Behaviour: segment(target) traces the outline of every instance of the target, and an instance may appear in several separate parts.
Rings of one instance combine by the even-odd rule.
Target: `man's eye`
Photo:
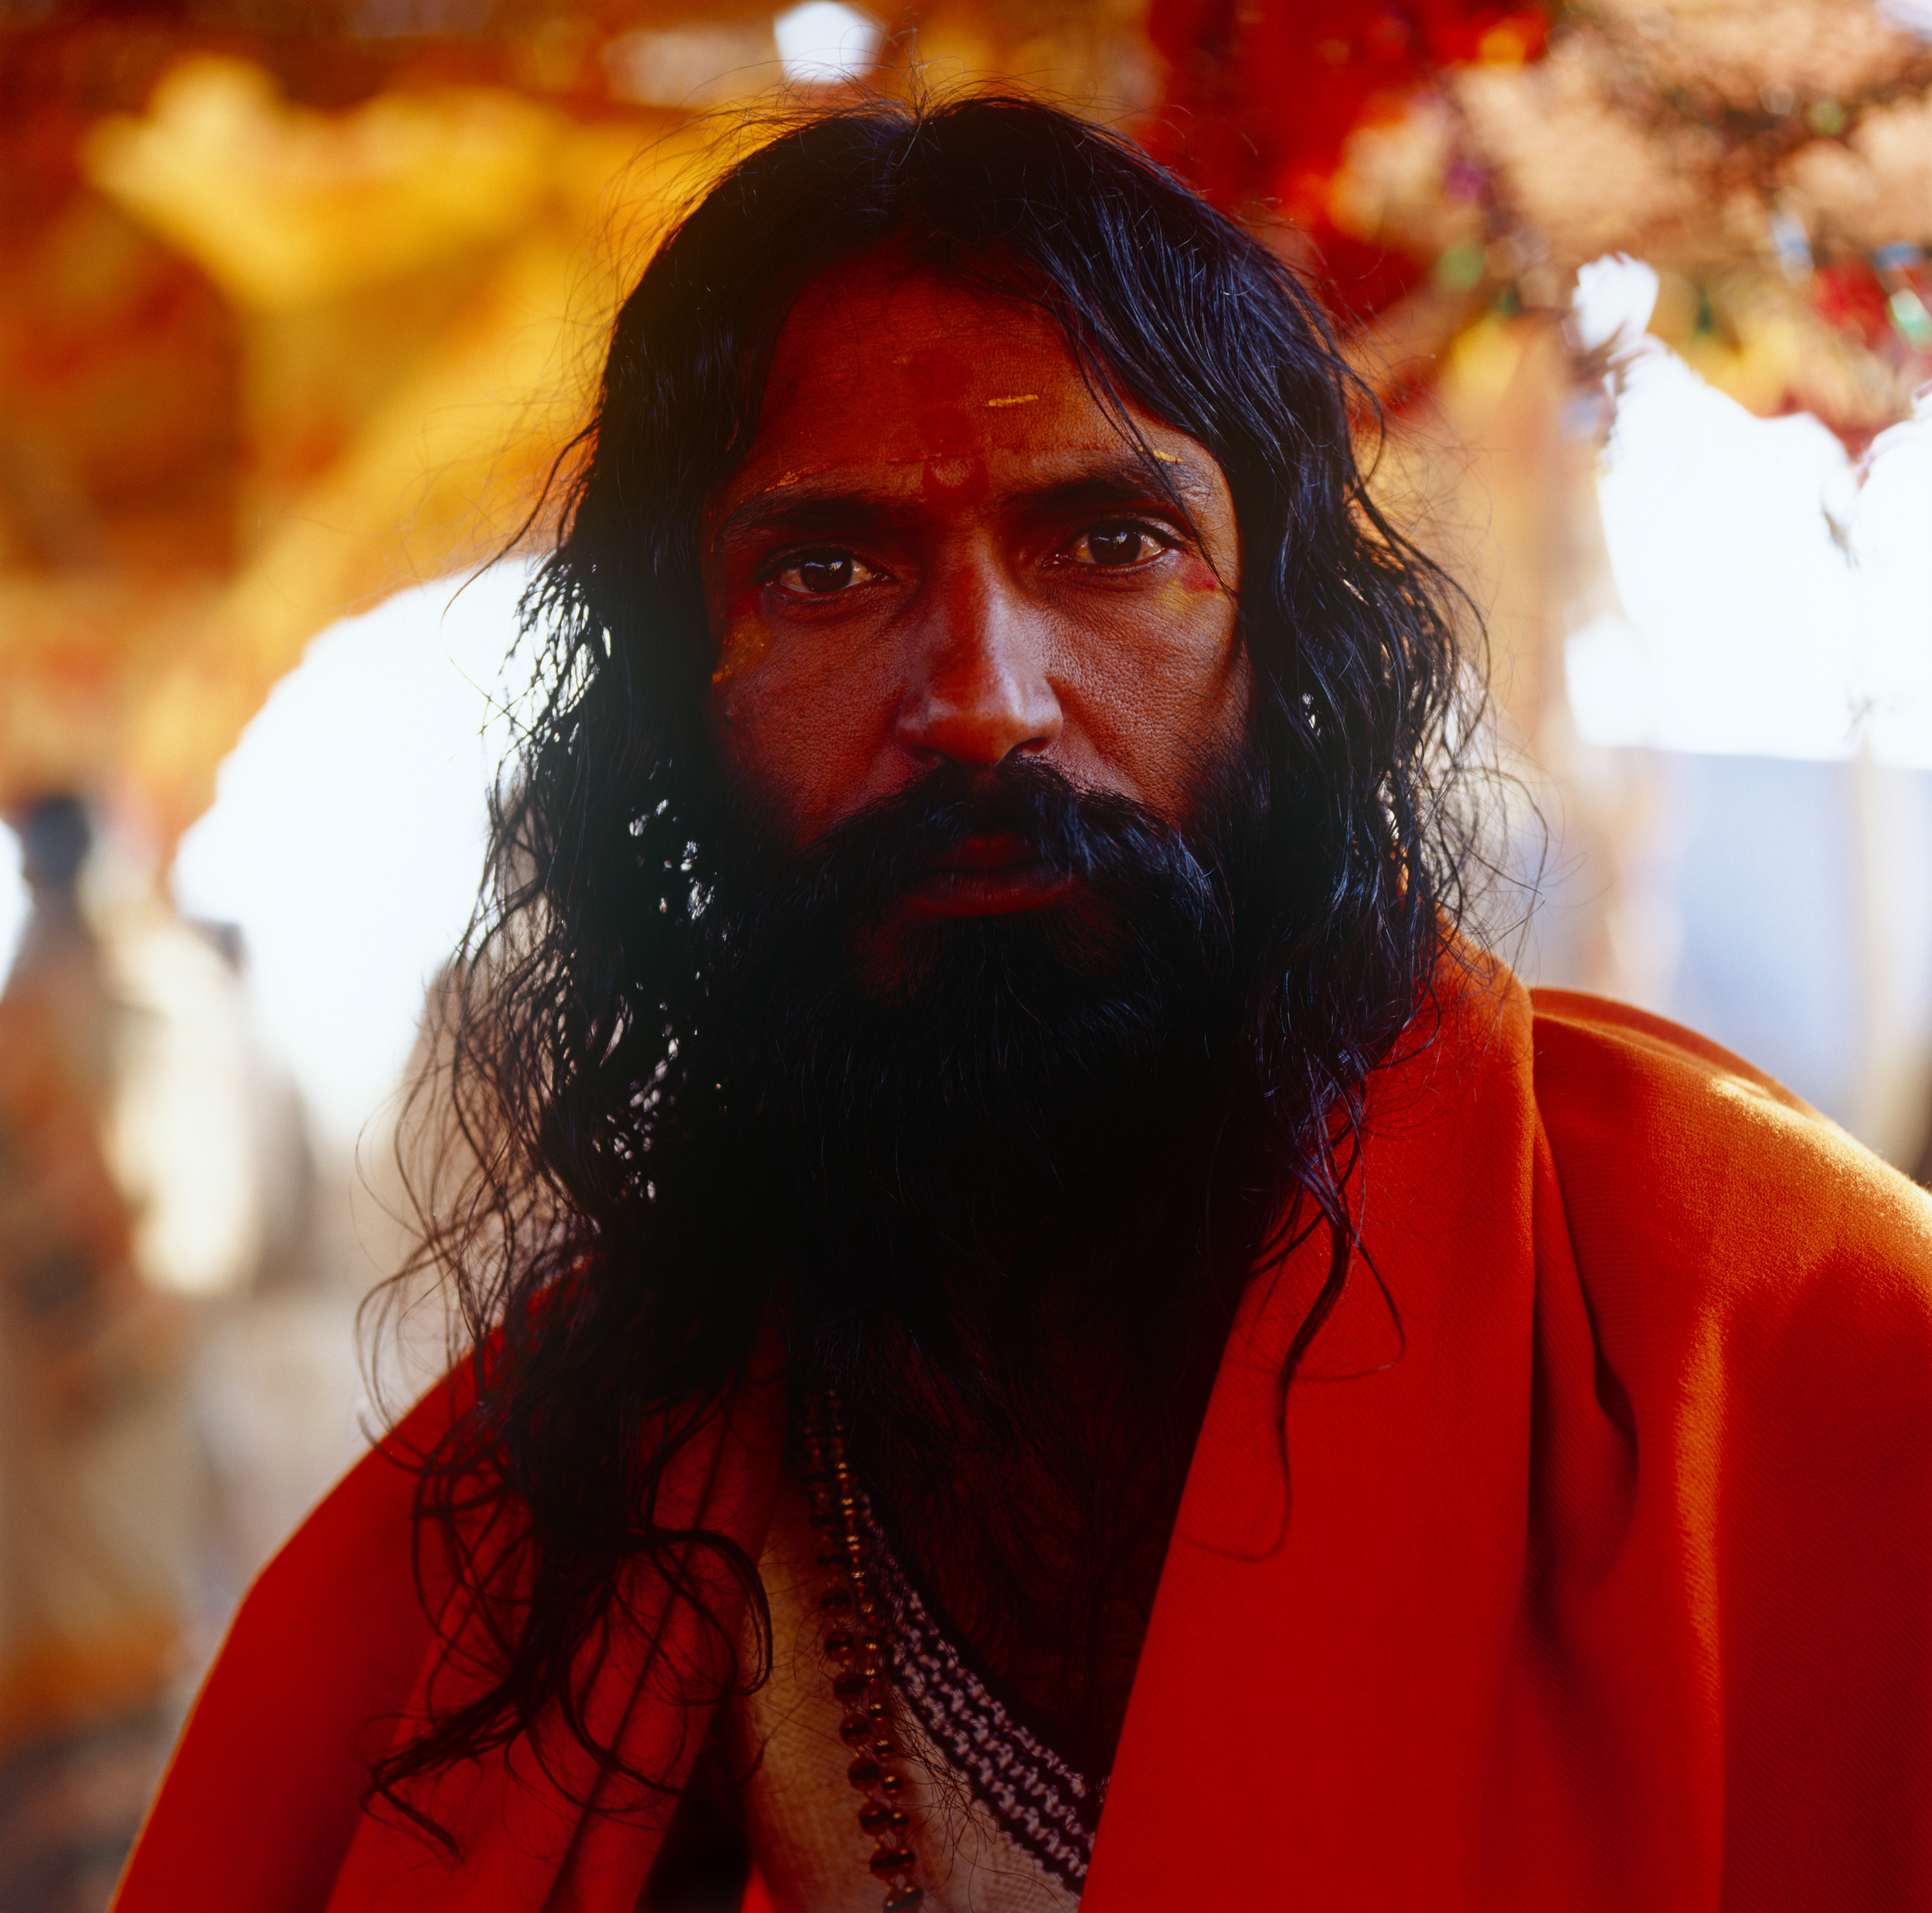
[[[1076,562],[1099,568],[1122,569],[1142,563],[1168,547],[1165,543],[1146,526],[1130,521],[1096,525],[1081,534],[1070,548]]]
[[[837,595],[878,575],[848,551],[830,550],[808,553],[797,557],[775,573],[773,580],[783,589],[798,594],[821,597]]]

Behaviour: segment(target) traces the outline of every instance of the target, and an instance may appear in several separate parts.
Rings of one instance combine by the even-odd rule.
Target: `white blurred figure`
[[[152,1032],[153,1009],[126,1001],[110,948],[91,920],[83,889],[93,834],[83,805],[56,795],[36,805],[22,822],[22,865],[33,902],[0,1003],[0,1904],[56,1913],[89,1913],[103,1904],[172,1728],[172,1691],[182,1664],[207,1529],[207,1477],[184,1384],[193,1326],[179,1298],[145,1280],[138,1244],[145,1217],[141,1196],[122,1183],[111,1149],[127,1055]]]
[[[294,1399],[299,1387],[260,1326],[304,1288],[309,1172],[305,1136],[291,1089],[255,1035],[233,929],[183,921],[154,890],[152,860],[124,833],[98,844],[85,806],[56,795],[22,819],[23,866],[32,901],[0,1006],[0,1907],[91,1913],[103,1907],[192,1683],[247,1580],[351,1450],[346,1435],[264,1517],[253,1486],[263,1472],[287,1473],[260,1425],[236,1433],[223,1408],[224,1377],[245,1367],[255,1388]],[[305,1321],[296,1339],[342,1350],[329,1379],[332,1397],[353,1388],[345,1305],[319,1338]]]
[[[117,1180],[135,1208],[134,1254],[142,1275],[157,1290],[196,1298],[222,1295],[243,1286],[260,1262],[265,1246],[264,1166],[259,1157],[260,1084],[236,968],[212,938],[157,910],[124,928],[109,952],[114,985],[124,1009],[124,1027],[107,1144]]]

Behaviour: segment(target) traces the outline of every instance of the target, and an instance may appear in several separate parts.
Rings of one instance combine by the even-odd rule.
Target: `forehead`
[[[1125,439],[1115,417],[1094,397],[1059,325],[1038,309],[877,258],[821,275],[798,298],[776,342],[754,446],[726,491],[733,500],[859,466],[877,475],[915,473],[934,461],[1119,453]],[[1122,407],[1155,448],[1192,442],[1129,403]]]

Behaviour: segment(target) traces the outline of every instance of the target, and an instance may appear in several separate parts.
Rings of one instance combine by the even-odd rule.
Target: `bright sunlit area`
[[[184,836],[174,868],[174,895],[185,915],[238,927],[246,973],[264,1035],[294,1077],[323,1146],[346,1151],[393,1095],[416,1040],[427,989],[459,945],[478,894],[487,827],[486,795],[511,741],[502,679],[527,570],[505,562],[468,581],[450,578],[400,593],[369,614],[338,623],[312,640],[299,666],[278,685],[220,770],[215,805]]]
[[[1932,768],[1932,390],[1920,395],[1914,417],[1881,433],[1855,462],[1837,435],[1809,414],[1757,418],[1642,332],[1657,291],[1657,274],[1640,261],[1605,260],[1585,269],[1574,324],[1590,345],[1611,345],[1617,412],[1598,486],[1604,529],[1624,614],[1602,614],[1568,638],[1569,696],[1579,734],[1589,744],[1828,761],[1868,752],[1880,764]]]

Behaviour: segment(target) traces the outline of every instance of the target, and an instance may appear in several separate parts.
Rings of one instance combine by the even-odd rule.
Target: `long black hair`
[[[1328,1230],[1328,1278],[1286,1357],[1282,1387],[1340,1295],[1355,1251],[1345,1184],[1367,1077],[1421,1019],[1460,914],[1467,844],[1458,760],[1472,730],[1461,594],[1380,512],[1366,491],[1361,446],[1379,429],[1372,398],[1348,368],[1318,302],[1267,246],[1113,134],[1028,99],[975,96],[930,104],[869,101],[796,120],[729,168],[671,230],[620,311],[593,422],[579,444],[557,545],[525,602],[526,631],[542,652],[534,718],[497,798],[486,897],[451,991],[437,1090],[461,1184],[430,1197],[423,1265],[440,1271],[459,1302],[478,1399],[423,1470],[422,1530],[495,1622],[495,1676],[379,1768],[377,1789],[406,1809],[408,1781],[554,1721],[597,1751],[571,1673],[607,1621],[620,1572],[671,1562],[688,1538],[657,1523],[657,1492],[699,1414],[733,1390],[773,1302],[770,1271],[726,1224],[755,1196],[718,1142],[729,1096],[699,1036],[713,1013],[702,911],[716,846],[704,704],[714,660],[702,590],[702,514],[751,444],[775,337],[808,282],[889,244],[913,267],[1049,314],[1104,405],[1128,400],[1202,444],[1226,476],[1240,524],[1240,629],[1252,667],[1250,747],[1261,789],[1257,856],[1279,874],[1267,921],[1248,926],[1253,980],[1240,1020],[1244,1129],[1265,1185],[1240,1271],[1288,1234]],[[754,1564],[717,1536],[711,1545],[764,1613]],[[522,1563],[513,1607],[501,1595],[505,1533]]]

